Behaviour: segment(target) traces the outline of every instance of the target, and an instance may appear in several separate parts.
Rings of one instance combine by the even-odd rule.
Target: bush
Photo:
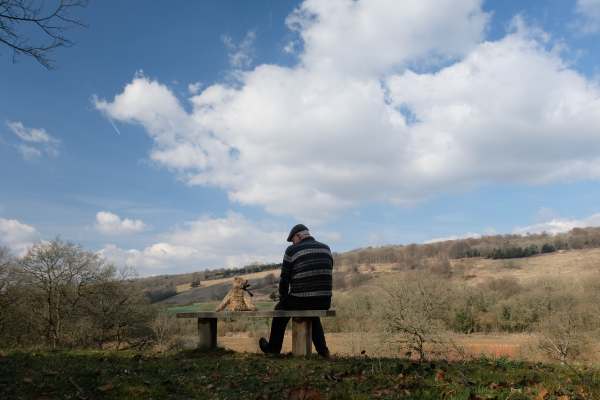
[[[556,249],[552,244],[546,243],[542,246],[541,253],[551,253],[556,251]]]

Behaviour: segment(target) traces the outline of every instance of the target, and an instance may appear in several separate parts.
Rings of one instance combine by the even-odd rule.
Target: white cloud
[[[143,275],[181,272],[202,269],[209,267],[215,268],[222,267],[238,267],[255,262],[280,262],[284,248],[285,232],[279,232],[252,221],[237,213],[230,213],[224,218],[213,218],[205,217],[187,223],[182,227],[162,236],[160,241],[142,249],[122,249],[112,244],[105,246],[99,253],[115,263],[136,267]]]
[[[580,21],[578,21],[578,27],[581,32],[586,33],[595,33],[600,32],[600,0],[577,0],[576,7],[576,13],[580,16]]]
[[[363,74],[370,76],[387,73],[392,69],[416,62],[429,62],[452,59],[468,53],[482,38],[489,16],[481,10],[481,0],[418,0],[406,1],[384,0],[359,1],[347,0],[306,0],[287,19],[288,26],[300,35],[304,43],[304,51],[301,57],[302,63],[312,69],[325,69],[335,73]]]
[[[231,66],[236,69],[242,69],[250,67],[253,61],[254,49],[254,44],[256,37],[255,31],[249,31],[245,36],[240,43],[236,44],[234,40],[229,35],[222,35],[222,41],[228,50],[229,62]]]
[[[561,218],[557,217],[547,221],[534,224],[529,226],[520,227],[514,228],[514,233],[519,234],[533,234],[545,232],[549,234],[556,234],[570,231],[572,229],[577,227],[581,228],[588,227],[596,227],[600,226],[600,213],[597,213],[582,219],[575,219]]]
[[[8,121],[7,124],[8,128],[20,139],[21,143],[16,146],[24,159],[31,160],[40,157],[44,153],[52,157],[56,157],[59,153],[58,149],[60,141],[49,134],[44,129],[38,128],[28,128],[24,126],[22,122],[16,121]]]
[[[17,146],[17,148],[25,160],[32,160],[41,157],[42,153],[41,151],[34,147],[25,144],[21,144]]]
[[[190,83],[187,88],[189,93],[192,95],[195,95],[199,93],[201,88],[202,88],[202,82],[198,81],[199,82]]]
[[[24,255],[27,251],[35,242],[39,240],[39,232],[32,226],[22,223],[15,219],[10,219],[0,218],[0,246],[5,246],[18,256]]]
[[[147,228],[142,220],[136,220],[125,218],[123,219],[116,214],[106,211],[101,211],[96,214],[96,222],[95,226],[98,231],[104,234],[130,234],[140,232]]]
[[[481,234],[469,232],[461,235],[452,235],[445,237],[434,238],[426,241],[425,240],[424,244],[428,244],[447,241],[465,239],[472,238],[477,239],[482,237]]]
[[[96,107],[112,119],[141,124],[155,141],[150,158],[173,171],[189,184],[214,186],[226,190],[232,202],[262,206],[270,213],[291,215],[311,221],[327,217],[339,210],[367,202],[413,203],[444,192],[462,190],[484,183],[507,182],[541,183],[600,177],[600,90],[596,84],[570,68],[548,44],[548,34],[528,28],[517,18],[512,31],[498,41],[481,41],[488,16],[481,10],[481,1],[360,1],[338,0],[323,2],[308,0],[288,18],[288,24],[301,35],[304,46],[297,66],[287,67],[264,64],[239,74],[238,83],[208,85],[201,93],[188,99],[193,109],[189,113],[167,86],[139,74],[112,101],[96,100]],[[436,72],[419,73],[426,62]]]

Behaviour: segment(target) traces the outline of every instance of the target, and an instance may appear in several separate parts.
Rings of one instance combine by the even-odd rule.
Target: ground
[[[12,352],[0,355],[0,399],[7,399],[283,399],[420,399],[566,399],[592,399],[600,393],[600,371],[591,369],[574,370],[556,365],[507,361],[503,358],[494,360],[484,358],[463,363],[442,361],[419,363],[410,360],[394,358],[345,357],[329,361],[318,358],[293,358],[289,356],[268,356],[219,350],[211,353],[200,353],[193,351],[162,355],[124,352],[76,351],[44,352]]]

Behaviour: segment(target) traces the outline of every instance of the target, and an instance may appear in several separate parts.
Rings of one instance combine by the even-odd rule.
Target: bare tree
[[[191,287],[194,288],[200,287],[201,285],[202,279],[200,274],[198,273],[194,273],[192,277]]]
[[[446,328],[445,323],[445,318],[448,314],[449,300],[450,296],[449,288],[438,279],[432,279],[421,273],[408,274],[401,280],[397,280],[384,284],[383,288],[387,298],[387,303],[384,307],[383,318],[387,332],[391,334],[401,347],[407,350],[407,355],[416,353],[421,361],[427,359],[428,346],[443,347],[446,343],[443,337]]]
[[[167,344],[173,333],[177,322],[173,316],[164,311],[159,313],[151,323],[150,326],[153,332],[156,342],[162,349],[166,348]]]
[[[25,282],[32,290],[40,293],[44,300],[44,308],[40,313],[46,325],[46,338],[54,349],[62,338],[62,329],[63,321],[77,305],[86,287],[98,281],[108,267],[97,254],[85,251],[72,243],[66,243],[57,238],[50,242],[34,245],[18,263]]]
[[[584,328],[581,313],[571,308],[572,309],[560,310],[549,315],[539,324],[540,338],[538,344],[539,349],[552,359],[559,361],[562,364],[566,364],[582,355],[588,345],[586,337],[584,333]]]
[[[73,42],[65,36],[65,32],[72,27],[82,27],[86,25],[71,15],[75,8],[81,8],[87,6],[87,0],[56,0],[52,1],[32,0],[0,0],[0,43],[8,47],[13,53],[13,61],[17,55],[24,55],[32,57],[39,63],[48,69],[53,69],[53,62],[48,56],[55,48],[72,46]]]
[[[107,342],[115,342],[118,350],[127,337],[137,336],[134,331],[150,320],[152,311],[140,287],[133,280],[135,273],[132,269],[126,267],[117,271],[112,265],[103,270],[94,283],[89,285],[84,289],[79,310],[80,315],[75,315],[80,319],[88,320],[91,327],[92,339],[97,346],[102,347]]]
[[[4,292],[5,288],[8,284],[9,276],[9,269],[11,262],[11,258],[8,249],[4,247],[0,247],[0,296]]]

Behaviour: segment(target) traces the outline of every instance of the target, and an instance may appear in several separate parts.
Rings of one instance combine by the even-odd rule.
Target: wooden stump
[[[217,347],[217,318],[198,318],[198,339],[199,337],[198,348],[200,350],[211,350]]]
[[[292,320],[292,353],[296,356],[303,356],[310,355],[312,351],[312,322],[310,318],[300,318],[294,317]]]

